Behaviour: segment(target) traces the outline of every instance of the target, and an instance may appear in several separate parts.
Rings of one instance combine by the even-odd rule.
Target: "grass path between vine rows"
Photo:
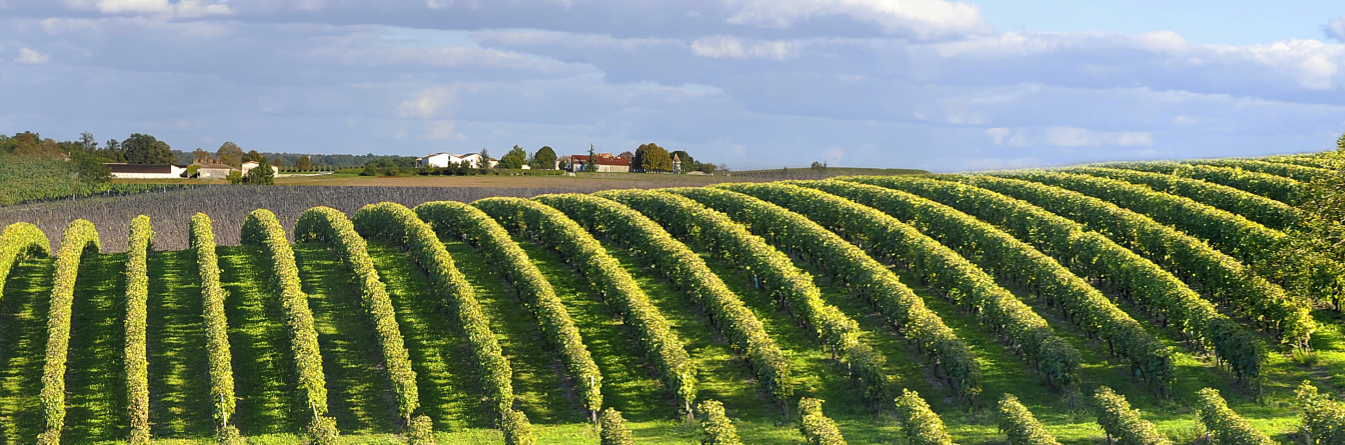
[[[46,329],[52,284],[54,277],[54,258],[29,259],[15,265],[3,287],[0,315],[0,444],[26,444],[43,431],[44,424],[39,396],[47,336]]]
[[[360,288],[356,277],[341,260],[338,253],[319,243],[301,243],[293,246],[302,287],[308,298],[318,336],[326,383],[330,415],[336,418],[338,428],[345,433],[392,433],[396,431],[397,409],[374,330],[361,306]]]
[[[82,259],[75,285],[66,382],[66,432],[61,439],[69,443],[83,443],[124,439],[129,433],[128,423],[126,378],[124,364],[126,300],[126,254],[98,254],[86,253]]]
[[[147,326],[151,434],[157,437],[195,438],[208,438],[214,436],[213,417],[203,319],[203,307],[195,252],[188,250],[171,252],[151,252],[148,259],[149,284]]]

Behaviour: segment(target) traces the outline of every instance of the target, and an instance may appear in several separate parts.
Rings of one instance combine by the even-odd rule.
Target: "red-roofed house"
[[[597,169],[589,168],[590,160],[588,155],[570,155],[569,171],[573,172],[584,171],[609,172],[630,172],[630,162],[624,158],[614,156],[609,153],[595,154],[596,160],[595,165]]]

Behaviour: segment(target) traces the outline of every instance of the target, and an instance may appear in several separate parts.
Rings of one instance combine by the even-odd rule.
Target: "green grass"
[[[407,253],[378,240],[369,240],[368,249],[397,312],[397,318],[413,368],[416,373],[422,413],[432,418],[437,432],[459,431],[470,428],[491,428],[494,418],[488,414],[490,409],[483,401],[485,395],[469,360],[470,351],[454,318],[441,306],[433,293],[430,278]]]
[[[257,246],[217,247],[222,285],[228,293],[225,304],[237,398],[237,411],[231,420],[245,436],[302,432],[311,415],[297,393],[293,359],[283,321],[279,295],[272,291],[271,279],[265,262],[269,260]]]
[[[44,424],[39,397],[47,337],[46,326],[54,269],[54,259],[42,258],[25,261],[15,265],[3,287],[0,316],[0,439],[6,444],[30,443],[43,430]]]
[[[213,406],[209,392],[210,384],[208,372],[203,321],[203,308],[195,253],[189,251],[151,252],[148,259],[149,286],[147,324],[150,397],[150,418],[152,435],[171,437],[189,437],[202,438],[213,437]]]
[[[67,399],[66,419],[67,431],[63,436],[64,441],[75,443],[123,439],[128,435],[127,389],[124,363],[126,300],[126,254],[86,254],[82,259],[75,285],[66,383]]]
[[[316,243],[303,243],[293,246],[303,290],[308,294],[308,303],[313,313],[326,381],[330,415],[336,418],[338,427],[342,432],[359,433],[390,433],[395,431],[397,409],[374,330],[362,308],[360,288],[355,276],[340,259],[338,254],[325,245]]]

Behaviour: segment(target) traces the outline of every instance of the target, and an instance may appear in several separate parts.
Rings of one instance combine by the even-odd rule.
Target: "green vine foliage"
[[[228,335],[228,323],[224,307],[228,294],[221,284],[212,220],[203,213],[197,213],[191,220],[190,244],[196,255],[203,302],[203,313],[210,382],[210,393],[217,430],[218,443],[224,444],[238,436],[238,432],[229,422],[236,409],[236,397],[231,362],[232,358]]]
[[[1106,386],[1101,386],[1096,392],[1094,398],[1099,424],[1107,435],[1109,442],[1114,439],[1116,445],[1173,445],[1167,437],[1160,433],[1152,423],[1143,419],[1139,411],[1131,408],[1125,397],[1116,393]]]
[[[917,392],[903,389],[903,394],[896,398],[896,415],[899,423],[910,445],[955,445],[947,431],[940,417],[931,410],[928,404]]]
[[[356,231],[353,225],[343,212],[328,207],[315,207],[302,214],[296,223],[295,233],[296,242],[315,240],[335,247],[343,261],[355,275],[361,290],[362,306],[374,327],[386,369],[397,403],[400,418],[408,424],[419,406],[419,396],[416,378],[396,317],[396,311],[368,252],[366,242]]]
[[[507,280],[513,283],[525,305],[538,320],[544,337],[550,346],[556,350],[565,364],[570,377],[576,384],[578,395],[594,422],[602,407],[602,376],[569,313],[549,282],[521,248],[498,223],[476,207],[453,201],[423,203],[414,208],[415,213],[438,233],[461,237],[483,254],[490,263],[501,270]]]
[[[1299,204],[1302,197],[1299,182],[1289,178],[1234,168],[1185,164],[1167,161],[1161,162],[1131,162],[1098,164],[1103,167],[1142,171],[1202,180],[1239,189],[1293,206]]]
[[[1156,191],[1182,196],[1247,218],[1271,228],[1282,230],[1293,228],[1301,222],[1303,217],[1302,212],[1284,203],[1232,187],[1205,181],[1173,175],[1131,170],[1085,166],[1066,169],[1061,171],[1114,179],[1147,186]]]
[[[506,445],[536,445],[537,439],[533,431],[532,426],[526,416],[522,411],[515,409],[510,409],[504,416],[502,422]]]
[[[40,445],[59,445],[65,418],[65,378],[68,354],[74,289],[80,263],[86,252],[96,254],[101,247],[98,234],[93,224],[85,220],[74,220],[64,232],[56,260],[56,271],[52,289],[47,326],[47,340],[40,398],[45,420],[45,431],[37,438]]]
[[[471,204],[489,215],[510,231],[527,235],[558,251],[579,270],[595,289],[599,290],[607,302],[622,314],[625,323],[637,333],[645,352],[654,364],[664,382],[672,391],[684,411],[689,414],[697,395],[695,363],[691,361],[682,341],[671,328],[667,320],[632,278],[592,235],[560,211],[535,201],[516,198],[497,197],[479,200]]]
[[[1041,371],[1052,386],[1059,388],[1071,385],[1077,381],[1081,358],[1077,350],[1055,334],[1049,323],[1010,292],[996,284],[994,278],[955,252],[912,227],[880,211],[821,191],[783,183],[756,184],[738,183],[718,186],[749,195],[783,207],[803,215],[838,234],[843,234],[852,241],[868,247],[870,251],[903,265],[951,301],[969,309],[979,317],[982,325],[1006,341]]]
[[[700,424],[702,436],[700,441],[702,445],[742,445],[735,426],[730,421],[721,402],[714,400],[704,400],[698,405],[697,410],[702,416]]]
[[[705,311],[712,324],[718,327],[732,345],[745,356],[758,378],[758,382],[783,406],[794,391],[790,362],[774,341],[766,332],[762,323],[705,263],[703,259],[649,218],[617,202],[594,196],[578,194],[537,196],[533,199],[558,209],[583,226],[622,245],[644,260],[692,297]]]
[[[635,442],[630,431],[625,424],[625,420],[620,411],[608,407],[603,411],[599,417],[600,435],[600,445],[633,445]]]
[[[429,417],[424,415],[413,417],[408,425],[406,434],[408,445],[434,445],[437,443],[434,436],[433,423]]]
[[[18,222],[5,227],[0,236],[0,287],[2,287],[14,265],[28,258],[40,255],[49,256],[51,252],[49,240],[45,234],[33,224],[22,222]]]
[[[384,239],[397,244],[411,253],[412,258],[430,275],[433,288],[441,303],[455,314],[467,340],[482,384],[507,436],[522,437],[532,433],[512,428],[522,428],[525,423],[512,421],[514,397],[512,382],[513,375],[511,367],[490,327],[488,319],[475,297],[474,291],[430,225],[420,219],[413,211],[399,204],[386,202],[364,206],[353,218],[354,229],[364,236]]]
[[[895,274],[857,247],[803,216],[744,194],[716,188],[681,188],[666,190],[687,197],[708,207],[729,215],[781,249],[815,262],[863,296],[910,340],[926,353],[940,375],[966,400],[974,401],[980,392],[980,371],[973,354],[937,314],[927,308],[921,298],[899,281]]]
[[[984,271],[1008,280],[1030,290],[1049,306],[1061,309],[1067,319],[1087,332],[1090,338],[1098,338],[1105,341],[1111,354],[1127,360],[1132,368],[1141,370],[1141,374],[1161,386],[1169,386],[1175,372],[1170,350],[1099,291],[1056,261],[1030,245],[1015,238],[999,228],[953,208],[909,193],[866,184],[844,181],[799,182],[803,186],[822,190],[884,212],[916,228],[969,259],[973,259]]]
[[[799,322],[820,339],[825,347],[840,358],[850,374],[858,380],[869,403],[882,403],[887,398],[888,378],[883,370],[887,358],[859,339],[859,324],[836,307],[825,302],[810,275],[798,268],[788,256],[724,214],[706,207],[684,196],[658,191],[628,190],[611,190],[596,195],[621,202],[657,222],[678,238],[695,240],[754,276],[757,282]]]
[[[998,405],[1000,415],[999,430],[1007,435],[1009,445],[1060,445],[1058,441],[1054,438],[1025,406],[1020,403],[1016,397],[1011,394],[1005,394]]]
[[[799,415],[798,426],[806,442],[810,445],[846,445],[846,442],[833,420],[825,416],[822,411],[822,405],[825,400],[805,397],[799,400]]]
[[[1010,193],[1060,215],[1098,229],[1114,241],[1142,255],[1177,275],[1197,283],[1215,299],[1240,315],[1278,333],[1282,342],[1304,349],[1317,325],[1310,313],[1311,309],[1306,298],[1289,296],[1280,286],[1269,282],[1250,267],[1194,237],[1165,224],[1102,199],[1071,191],[1056,189],[1049,193],[1042,192],[1040,187],[1027,186],[1032,190],[1018,190]],[[1145,192],[1142,186],[1099,179],[1129,190],[1135,194],[1145,193],[1155,196],[1163,195],[1155,192]],[[967,181],[976,184],[996,181],[975,176]],[[1174,200],[1169,196],[1155,199],[1165,202]],[[1267,254],[1256,254],[1260,259],[1267,259]],[[1181,198],[1188,204],[1195,204],[1188,199]]]
[[[1300,415],[1307,445],[1335,445],[1345,443],[1345,407],[1340,402],[1332,400],[1329,394],[1319,394],[1318,390],[1311,382],[1305,380],[1296,390],[1296,400],[1301,411]]]
[[[1255,159],[1223,158],[1221,159],[1202,159],[1183,161],[1183,164],[1204,165],[1231,168],[1289,178],[1301,182],[1308,182],[1328,178],[1335,173],[1328,169],[1308,166],[1269,162],[1265,160]]]
[[[1022,198],[1043,194],[1070,193],[1063,190],[1025,181],[984,176],[959,178],[975,182],[976,187],[952,181],[943,181],[921,178],[893,178],[865,177],[852,180],[895,189],[918,195],[950,206],[1001,228],[1018,238],[1053,256],[1077,275],[1097,280],[1117,290],[1121,299],[1144,308],[1148,312],[1161,314],[1165,326],[1170,323],[1181,332],[1193,335],[1199,340],[1213,345],[1216,356],[1236,374],[1241,382],[1250,385],[1259,385],[1266,349],[1258,337],[1222,313],[1179,279],[1156,264],[1121,246],[1100,233],[1089,231],[1082,225],[1024,201],[1006,195]],[[1150,381],[1163,382],[1165,376],[1145,375]],[[1139,369],[1146,372],[1159,367],[1147,364]],[[1130,273],[1116,274],[1115,270],[1124,270]]]
[[[139,215],[131,223],[128,246],[127,279],[127,312],[125,322],[125,346],[124,353],[130,428],[128,443],[135,445],[148,444],[150,437],[148,368],[146,328],[147,320],[148,278],[147,259],[154,235],[149,216]]]
[[[250,213],[244,223],[241,233],[242,243],[246,245],[262,245],[271,257],[271,280],[281,298],[299,385],[303,392],[306,404],[314,416],[309,425],[309,434],[318,442],[334,441],[338,433],[333,419],[326,417],[328,410],[326,385],[317,334],[307,296],[302,290],[294,254],[284,230],[273,213],[265,209],[259,209]]]
[[[1226,402],[1220,395],[1218,391],[1212,388],[1204,388],[1197,392],[1197,417],[1212,437],[1215,443],[1222,445],[1278,445],[1275,441],[1271,440],[1266,434],[1256,429],[1248,422],[1227,406]]]

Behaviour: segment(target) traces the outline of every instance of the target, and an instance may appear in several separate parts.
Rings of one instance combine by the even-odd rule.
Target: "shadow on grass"
[[[14,266],[3,288],[0,317],[0,435],[5,444],[27,444],[42,432],[45,425],[39,398],[47,337],[46,328],[54,269],[54,259],[43,258],[24,261]]]
[[[214,436],[213,416],[203,319],[203,306],[196,255],[192,250],[171,252],[151,252],[148,261],[149,279],[147,345],[149,368],[150,412],[151,432],[154,437],[205,438]]]
[[[85,253],[75,287],[66,378],[67,402],[65,442],[76,443],[124,439],[128,435],[127,388],[124,362],[126,302],[126,254],[97,254]]]

